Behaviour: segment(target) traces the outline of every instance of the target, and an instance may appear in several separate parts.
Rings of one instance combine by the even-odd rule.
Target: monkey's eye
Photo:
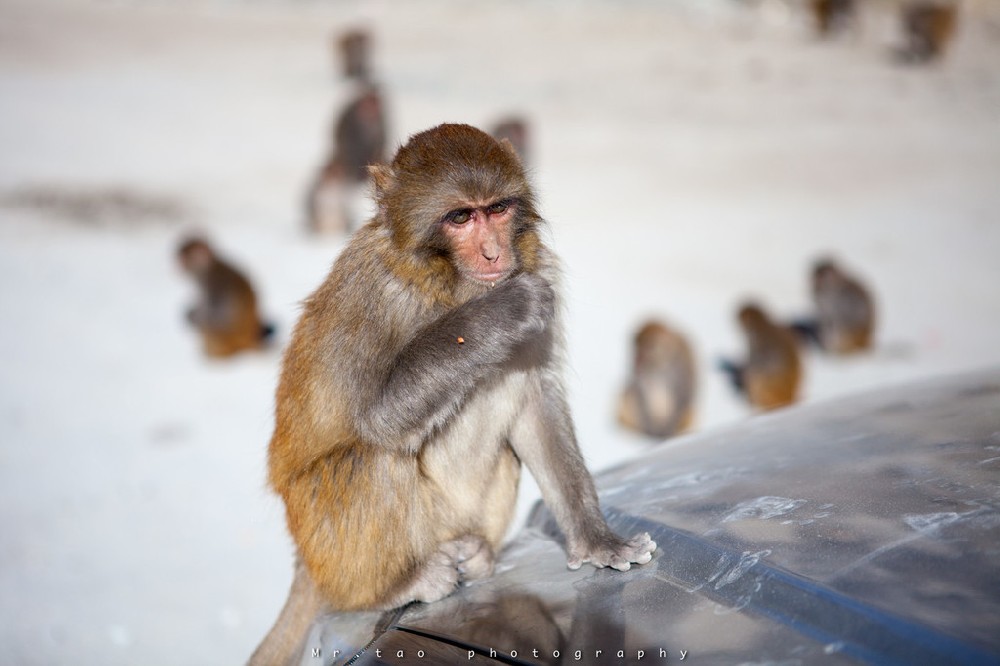
[[[491,215],[501,214],[507,210],[510,206],[509,202],[505,201],[501,201],[492,204],[486,208],[486,214]]]
[[[471,217],[471,210],[465,209],[453,211],[446,217],[451,223],[459,225],[466,223]]]

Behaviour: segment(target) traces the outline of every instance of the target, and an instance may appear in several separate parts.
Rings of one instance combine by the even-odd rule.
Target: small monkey
[[[179,245],[176,254],[182,269],[194,279],[200,289],[200,300],[187,311],[187,321],[196,328],[202,336],[204,353],[210,357],[229,357],[241,351],[259,349],[265,346],[274,331],[274,327],[261,321],[258,312],[256,296],[253,287],[243,274],[217,256],[208,243],[200,238],[188,238]]]
[[[844,28],[851,22],[855,9],[854,0],[812,0],[810,5],[816,24],[817,30],[821,36],[826,36]]]
[[[921,1],[905,2],[901,7],[900,15],[904,40],[904,44],[899,53],[900,59],[906,62],[923,63],[942,57],[953,36],[957,20],[957,7],[954,2],[934,1]]]
[[[514,147],[468,125],[445,124],[412,136],[389,165],[371,167],[377,214],[351,237],[323,284],[307,299],[287,349],[276,395],[275,428],[269,447],[269,483],[283,500],[298,559],[290,597],[275,625],[251,659],[252,664],[283,664],[296,659],[312,619],[323,610],[391,609],[414,601],[432,602],[450,594],[458,584],[491,575],[497,551],[514,510],[521,463],[527,464],[564,535],[569,568],[585,563],[622,570],[650,561],[656,545],[645,532],[626,540],[613,532],[602,516],[595,488],[579,449],[562,384],[557,258],[541,240],[544,224]]]
[[[875,316],[875,307],[869,290],[857,279],[844,272],[832,260],[824,259],[815,263],[812,273],[812,294],[817,313],[816,336],[822,348],[830,353],[843,354],[866,350],[871,347]]]
[[[321,168],[310,188],[307,197],[307,216],[310,230],[316,232],[331,232],[344,233],[356,226],[356,216],[351,210],[351,201],[369,182],[368,166],[384,163],[387,138],[383,99],[377,87],[367,84],[360,92],[341,112],[334,127],[332,155]]]
[[[741,364],[725,361],[720,362],[720,369],[728,374],[734,387],[744,394],[749,403],[754,407],[767,410],[786,406],[796,402],[802,377],[802,366],[795,336],[790,329],[776,324],[770,319],[760,306],[754,303],[746,303],[738,310],[738,320],[747,340],[747,359]]]
[[[692,353],[686,339],[679,333],[659,321],[649,321],[640,328],[634,339],[634,359],[633,374],[619,399],[618,422],[625,427],[658,439],[669,437],[687,429],[692,421],[693,403],[696,388],[695,369]]]

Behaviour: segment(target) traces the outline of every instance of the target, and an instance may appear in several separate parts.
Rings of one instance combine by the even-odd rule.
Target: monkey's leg
[[[292,584],[287,601],[274,625],[250,658],[247,666],[288,666],[298,664],[309,629],[315,618],[325,610],[325,604],[301,560],[297,560]]]

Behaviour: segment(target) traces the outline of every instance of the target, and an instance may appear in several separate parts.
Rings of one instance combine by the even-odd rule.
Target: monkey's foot
[[[416,573],[409,585],[387,603],[384,608],[394,608],[413,601],[429,603],[439,600],[451,594],[460,582],[486,577],[493,572],[494,556],[492,549],[484,539],[475,535],[467,535],[461,538],[441,544]]]
[[[459,580],[463,582],[485,578],[492,574],[494,567],[494,553],[489,544],[481,537],[469,534],[459,539],[442,544],[440,550],[452,556],[454,564],[459,574]]]
[[[445,597],[452,593],[459,582],[459,573],[454,561],[453,556],[440,549],[429,558],[417,572],[408,586],[386,605],[386,608],[394,608],[413,601],[418,601],[429,603]]]
[[[601,539],[599,543],[595,543],[578,548],[571,548],[567,564],[570,569],[578,569],[584,563],[588,562],[597,567],[609,567],[622,571],[629,571],[632,563],[641,564],[648,563],[652,558],[652,554],[656,548],[656,544],[647,533],[642,533],[625,542],[613,534]]]

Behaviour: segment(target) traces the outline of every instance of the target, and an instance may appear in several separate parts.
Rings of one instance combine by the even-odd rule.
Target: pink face
[[[511,240],[511,225],[516,213],[514,201],[500,200],[453,210],[443,220],[444,233],[449,238],[454,257],[463,275],[471,279],[485,283],[498,282],[509,276],[517,266]]]

